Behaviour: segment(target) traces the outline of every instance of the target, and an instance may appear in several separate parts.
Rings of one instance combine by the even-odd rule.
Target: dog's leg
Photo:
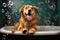
[[[19,27],[18,25],[17,31],[19,31],[23,29],[23,24],[19,24]]]
[[[17,31],[19,24],[19,23],[18,21],[15,25],[14,23],[14,27],[11,29],[10,29],[12,32],[13,34],[16,30]]]
[[[27,34],[28,32],[27,26],[27,22],[26,23],[25,21],[24,26],[22,33],[24,34]]]
[[[35,27],[31,27],[29,30],[29,34],[34,34],[37,30],[37,28]]]

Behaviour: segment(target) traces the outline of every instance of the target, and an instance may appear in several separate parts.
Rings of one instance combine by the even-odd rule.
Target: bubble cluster
[[[8,3],[9,8],[10,7],[13,6],[14,2],[13,4],[13,1],[10,0]]]
[[[51,2],[51,0],[44,0],[43,2],[42,0],[33,1],[33,0],[14,0],[14,1],[13,0],[9,0],[8,3],[3,2],[3,6],[5,8],[8,7],[10,11],[7,10],[7,12],[6,13],[4,13],[6,11],[2,8],[2,13],[4,13],[7,16],[7,19],[9,19],[8,21],[10,23],[12,22],[12,19],[14,21],[14,20],[17,20],[21,16],[19,15],[19,9],[20,9],[20,7],[22,7],[23,5],[25,5],[25,4],[30,4],[36,6],[37,9],[38,9],[38,14],[37,14],[38,20],[39,20],[39,24],[41,24],[41,25],[54,25],[55,22],[57,18],[57,16],[56,15],[53,15],[55,11],[55,7],[57,6],[55,4],[54,2]],[[11,10],[10,10],[11,9]],[[11,12],[10,11],[11,11]]]

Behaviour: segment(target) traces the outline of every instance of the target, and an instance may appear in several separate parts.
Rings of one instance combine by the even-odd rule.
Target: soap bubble
[[[12,18],[9,17],[8,19],[10,20]]]
[[[13,12],[17,12],[17,10],[16,9],[12,9]]]
[[[7,13],[4,15],[7,16],[9,14]]]
[[[51,9],[54,10],[54,6],[52,5],[48,7]]]
[[[8,12],[6,12],[5,15],[7,16],[11,13]]]
[[[31,1],[28,2],[31,3]]]
[[[24,3],[24,1],[23,0],[20,2]]]
[[[7,6],[10,8],[11,8],[11,5]]]
[[[4,11],[6,10],[2,9],[2,13],[6,12]]]
[[[7,7],[7,4],[5,3],[3,3],[3,7]]]
[[[43,5],[45,3],[43,2],[38,2],[38,5]]]
[[[50,0],[45,0],[45,3],[50,3]]]
[[[11,15],[8,15],[8,19],[10,20],[11,19]]]
[[[11,0],[10,2],[9,0],[8,5],[12,5],[11,6],[14,4]]]
[[[11,17],[11,15],[6,16],[10,19]]]
[[[39,2],[42,4],[44,4],[44,2]]]
[[[19,18],[19,15],[17,14],[14,15],[18,18]]]
[[[14,4],[12,1],[9,1],[8,4],[9,8],[10,7]]]
[[[54,11],[56,6],[53,2],[50,6],[49,4],[49,8],[53,10]]]
[[[37,3],[40,5],[40,2]]]

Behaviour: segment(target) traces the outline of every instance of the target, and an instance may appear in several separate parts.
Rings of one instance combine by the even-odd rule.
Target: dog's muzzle
[[[32,15],[31,12],[31,10],[28,10],[28,14],[29,16]]]
[[[26,14],[28,22],[29,21],[33,20],[32,19],[32,17],[31,10],[28,10],[28,14]]]

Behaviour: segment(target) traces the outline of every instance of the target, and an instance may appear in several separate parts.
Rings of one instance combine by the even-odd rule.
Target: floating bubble
[[[23,3],[24,3],[24,0],[20,1]]]
[[[10,20],[11,19],[11,15],[5,15],[8,17],[6,18]]]
[[[9,14],[8,17],[9,21],[11,18],[11,16]]]
[[[5,16],[7,16],[6,14]]]
[[[15,14],[18,19],[19,17],[19,15],[17,14]]]
[[[4,11],[6,10],[2,9],[2,13],[6,12]]]
[[[28,2],[31,3],[31,1]]]
[[[7,4],[5,3],[3,3],[3,7],[7,7]]]
[[[11,5],[11,7],[14,3],[10,0],[8,3],[8,5]]]
[[[16,9],[12,9],[13,12],[17,12],[17,10]]]
[[[45,3],[44,2],[40,2],[41,5]]]
[[[37,3],[40,5],[40,2]]]
[[[53,10],[55,10],[55,6],[56,6],[53,2],[50,6],[49,4],[49,8]]]
[[[45,3],[50,3],[50,0],[45,0]]]
[[[8,12],[6,12],[5,15],[7,16],[11,13]]]
[[[43,2],[38,2],[38,5],[43,5],[45,3]]]
[[[10,20],[12,18],[9,17],[8,19]]]
[[[8,16],[8,13],[4,14],[7,16]]]
[[[7,6],[10,8],[11,8],[11,5]]]
[[[11,18],[11,15],[7,15],[8,18]]]
[[[50,8],[51,10],[53,7],[53,5],[51,5]]]

